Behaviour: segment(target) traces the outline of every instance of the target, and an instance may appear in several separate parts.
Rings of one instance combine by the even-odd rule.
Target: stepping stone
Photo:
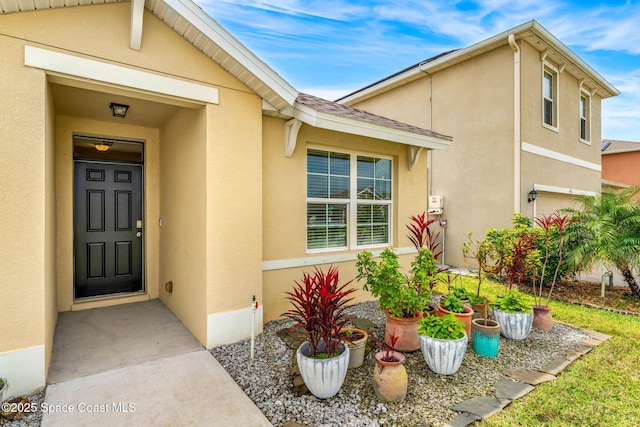
[[[494,397],[473,397],[454,406],[453,410],[460,412],[466,412],[479,417],[482,419],[486,418],[498,412],[508,405],[511,401],[501,401]]]
[[[372,329],[377,325],[368,319],[364,318],[353,318],[352,322],[356,328],[364,330],[368,332],[372,330]]]
[[[473,414],[469,413],[462,413],[457,416],[445,424],[444,427],[465,427],[468,425],[481,420],[481,418]]]
[[[603,343],[605,341],[602,341],[594,339],[586,339],[582,341],[581,342],[580,344],[591,347],[596,347]]]
[[[535,389],[535,387],[525,383],[513,380],[509,378],[504,378],[494,385],[496,398],[500,400],[515,400],[524,396]]]
[[[504,374],[516,380],[532,385],[536,385],[541,383],[555,380],[557,378],[555,376],[550,374],[541,372],[525,371],[508,371]]]
[[[547,373],[553,375],[557,375],[567,367],[571,364],[571,361],[563,357],[557,357],[551,361],[544,367],[539,370],[542,372]]]
[[[599,332],[588,330],[582,330],[583,332],[587,334],[592,338],[599,341],[606,341],[612,337],[610,336]]]

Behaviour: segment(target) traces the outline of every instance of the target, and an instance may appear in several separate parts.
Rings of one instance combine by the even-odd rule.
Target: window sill
[[[579,141],[584,144],[587,145],[591,146],[592,145],[591,141],[585,140],[581,138],[580,137]]]
[[[555,127],[547,124],[543,122],[542,125],[545,128],[549,130],[553,131],[557,133],[559,133],[559,127]]]

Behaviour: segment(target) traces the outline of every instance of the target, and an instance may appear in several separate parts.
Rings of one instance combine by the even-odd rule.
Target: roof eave
[[[453,65],[508,43],[508,35],[513,34],[517,37],[530,31],[547,44],[555,45],[563,55],[575,63],[582,69],[606,91],[608,96],[617,96],[620,92],[603,77],[536,21],[532,20],[467,47],[456,50],[432,61],[419,63],[404,72],[379,81],[379,82],[341,98],[337,102],[348,105],[360,102],[391,89]]]
[[[356,120],[322,112],[303,104],[296,103],[293,114],[294,118],[313,127],[378,139],[402,144],[412,146],[444,151],[448,150],[453,138],[443,136],[437,137],[419,134],[391,128],[364,121]]]

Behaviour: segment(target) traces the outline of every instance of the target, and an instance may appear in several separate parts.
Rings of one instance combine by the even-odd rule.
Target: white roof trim
[[[47,50],[31,46],[25,46],[25,56],[24,61],[25,65],[49,71],[111,84],[163,94],[208,103],[219,104],[219,90],[214,87],[139,70],[134,69],[59,52]]]
[[[450,145],[450,141],[445,141],[440,138],[408,132],[379,125],[372,123],[334,115],[325,113],[303,104],[296,103],[293,116],[304,123],[319,128],[379,139],[414,146],[447,151]]]
[[[298,91],[260,59],[243,45],[200,8],[191,1],[187,0],[162,0],[169,6],[186,19],[196,28],[258,78],[272,89],[290,105],[293,105],[298,94]]]
[[[617,96],[620,92],[594,69],[574,53],[558,39],[536,21],[532,20],[523,24],[467,47],[457,50],[428,62],[421,63],[399,74],[380,81],[372,85],[338,100],[339,103],[349,105],[366,99],[378,93],[402,84],[406,80],[413,80],[429,72],[433,72],[447,67],[450,62],[456,63],[490,49],[495,45],[508,43],[507,38],[512,33],[517,37],[529,31],[542,39],[551,43],[565,56],[583,70],[613,96]]]

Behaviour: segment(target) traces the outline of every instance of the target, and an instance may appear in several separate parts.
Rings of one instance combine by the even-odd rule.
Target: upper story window
[[[558,72],[554,68],[547,64],[544,65],[543,72],[543,89],[542,93],[543,107],[543,125],[546,127],[550,127],[557,131],[558,125],[558,108],[559,104],[558,99],[558,88],[559,84],[558,79]]]
[[[309,149],[307,153],[307,250],[312,251],[341,250],[345,249],[378,246],[387,246],[391,244],[392,172],[392,159],[369,156]]]
[[[589,143],[591,138],[590,133],[591,98],[590,94],[586,90],[581,90],[580,95],[580,103],[579,107],[580,111],[580,140],[583,142]]]

